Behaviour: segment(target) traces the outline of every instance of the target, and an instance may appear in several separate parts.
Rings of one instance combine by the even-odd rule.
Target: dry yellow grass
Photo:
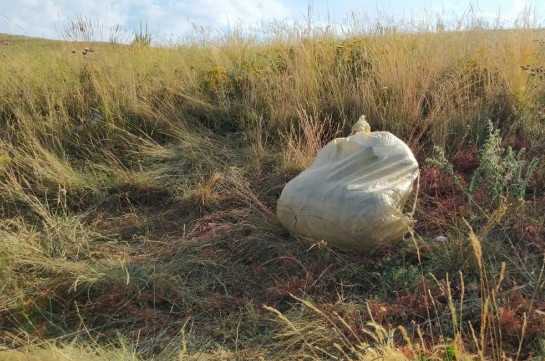
[[[502,198],[504,208],[495,211],[485,197],[476,199],[489,214],[468,220],[476,230],[466,228],[460,213],[470,206],[452,206],[454,216],[440,214],[441,208],[420,203],[416,215],[435,232],[449,232],[449,243],[437,243],[431,231],[371,259],[293,240],[281,230],[274,216],[274,204],[283,184],[310,163],[323,144],[336,136],[347,135],[354,121],[365,113],[373,130],[390,130],[410,145],[420,160],[430,155],[433,145],[445,149],[447,158],[485,140],[489,118],[501,130],[504,140],[543,158],[545,108],[543,71],[545,31],[538,29],[501,30],[478,27],[464,31],[410,33],[387,31],[341,39],[330,35],[262,41],[234,37],[209,44],[186,44],[168,48],[101,43],[61,42],[19,38],[0,46],[0,322],[0,351],[0,359],[5,360],[350,360],[496,360],[545,354],[539,316],[543,286],[539,237],[542,231],[543,167],[537,171],[525,204],[516,208]],[[507,324],[518,328],[520,343],[503,331]],[[434,190],[458,196],[452,188]],[[508,297],[523,292],[515,305]],[[528,311],[524,324],[515,318]]]

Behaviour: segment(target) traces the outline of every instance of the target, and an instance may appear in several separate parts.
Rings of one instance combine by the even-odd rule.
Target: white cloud
[[[285,19],[291,17],[295,10],[281,0],[203,0],[199,2],[190,0],[119,0],[107,2],[96,0],[19,0],[15,6],[12,0],[0,0],[0,32],[52,38],[61,38],[64,27],[78,16],[90,19],[95,23],[101,24],[102,28],[96,36],[107,40],[110,28],[118,25],[129,30],[139,28],[140,23],[147,24],[149,31],[153,33],[167,33],[183,35],[192,29],[192,23],[211,29],[219,29],[238,24],[244,27],[255,26],[263,22],[269,22],[275,19]]]
[[[0,32],[19,34],[51,38],[58,38],[62,37],[63,28],[71,21],[75,20],[78,15],[93,20],[94,23],[100,23],[103,27],[107,28],[118,24],[125,25],[130,7],[130,1],[126,0],[117,1],[109,5],[96,0],[87,1],[83,0],[21,0],[14,6],[13,2],[9,0],[0,0],[0,14],[4,16],[0,23]],[[98,33],[100,29],[96,29]]]
[[[294,10],[278,0],[268,0],[264,1],[252,0],[203,0],[199,2],[191,1],[171,1],[161,4],[156,1],[148,0],[148,4],[139,8],[134,17],[136,21],[141,20],[146,23],[151,31],[156,31],[163,34],[175,34],[182,35],[190,33],[194,26],[218,30],[239,25],[246,27],[258,26],[262,22],[269,22],[275,19],[283,19],[291,17]]]
[[[133,29],[139,29],[140,24],[147,25],[147,30],[156,38],[170,38],[175,40],[191,34],[195,25],[208,30],[224,30],[229,27],[255,28],[262,29],[261,25],[276,21],[291,23],[304,20],[309,2],[304,0],[131,0],[16,0],[0,0],[0,32],[50,38],[62,38],[64,27],[79,16],[92,20],[95,27],[95,38],[99,40],[108,40],[112,29],[118,26],[127,30],[129,39]],[[347,0],[312,0],[313,12],[313,23],[319,26],[327,23],[323,17],[329,13],[338,19],[344,18],[354,9],[363,8],[372,18],[377,10],[396,19],[406,15],[406,20],[419,21],[421,18],[429,22],[429,17],[438,14],[446,20],[457,21],[470,21],[472,16],[482,17],[492,22],[496,19],[507,26],[512,25],[520,14],[531,5],[539,20],[543,21],[545,6],[541,0],[482,0],[475,2],[469,0],[449,1],[418,0],[411,3],[401,0],[389,0],[380,7],[380,2],[376,3]],[[469,12],[470,4],[477,4],[472,7],[473,11]]]
[[[519,26],[535,26],[539,21],[540,13],[542,14],[544,8],[543,5],[541,7],[531,2],[527,1],[515,0],[513,3],[511,10],[508,16],[513,23]]]

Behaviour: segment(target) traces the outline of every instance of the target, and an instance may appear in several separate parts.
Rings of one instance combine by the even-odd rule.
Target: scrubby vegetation
[[[213,42],[184,44],[176,47],[151,47],[150,35],[142,30],[132,44],[49,41],[1,35],[0,52],[0,356],[1,360],[517,360],[542,360],[545,356],[545,159],[545,31],[532,28],[505,30],[476,27],[462,31],[401,32],[379,28],[364,35],[343,38],[326,34],[263,40],[234,35]],[[361,114],[365,114],[374,130],[389,130],[411,146],[422,167],[414,231],[400,242],[373,255],[359,255],[289,236],[275,219],[275,202],[285,183],[307,166],[326,141],[345,135]]]

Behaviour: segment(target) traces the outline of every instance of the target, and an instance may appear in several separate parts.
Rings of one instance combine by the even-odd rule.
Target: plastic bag
[[[340,247],[365,252],[370,252],[402,238],[408,231],[412,223],[412,216],[403,214],[403,208],[413,189],[413,185],[419,174],[418,164],[409,147],[402,141],[389,132],[372,132],[363,115],[356,124],[352,135],[345,138],[337,138],[326,145],[318,154],[311,166],[286,184],[277,203],[277,216],[284,227],[294,234],[305,236]]]

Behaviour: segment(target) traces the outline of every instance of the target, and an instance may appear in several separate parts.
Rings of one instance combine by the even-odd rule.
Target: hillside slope
[[[46,360],[305,360],[405,360],[539,360],[545,356],[545,293],[544,289],[545,219],[545,33],[541,30],[476,30],[413,34],[390,32],[346,39],[323,37],[285,41],[256,42],[234,36],[211,44],[189,44],[166,48],[123,44],[48,41],[0,35],[0,359]],[[421,176],[414,234],[373,255],[359,255],[293,237],[281,228],[275,216],[275,203],[285,183],[310,164],[319,149],[332,138],[345,135],[361,114],[366,114],[373,129],[391,131],[410,146],[420,162]]]

